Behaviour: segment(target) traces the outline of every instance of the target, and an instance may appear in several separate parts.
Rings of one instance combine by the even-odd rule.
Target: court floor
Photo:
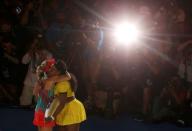
[[[178,127],[174,125],[166,123],[160,124],[148,124],[141,122],[136,121],[126,116],[112,120],[101,118],[103,117],[93,116],[88,116],[88,117],[87,121],[82,124],[81,127],[80,131],[172,131],[192,131],[192,128],[188,128]],[[27,109],[11,108],[7,108],[3,107],[5,108],[0,108],[0,131],[36,131],[36,129],[32,124],[33,114],[33,110]],[[55,128],[54,131],[56,130]]]

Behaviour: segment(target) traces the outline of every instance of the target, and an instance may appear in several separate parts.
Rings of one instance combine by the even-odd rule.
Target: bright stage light
[[[140,33],[139,29],[138,29],[137,25],[125,22],[124,23],[120,23],[120,24],[116,26],[114,32],[115,38],[118,42],[126,44],[133,42],[135,42],[139,39]]]

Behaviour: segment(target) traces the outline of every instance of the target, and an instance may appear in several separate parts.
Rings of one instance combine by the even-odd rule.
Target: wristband
[[[52,115],[50,116],[52,120],[56,120],[55,119]]]

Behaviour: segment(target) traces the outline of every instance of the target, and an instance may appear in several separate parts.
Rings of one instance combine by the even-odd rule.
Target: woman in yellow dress
[[[59,131],[79,131],[80,124],[84,121],[86,120],[86,114],[85,109],[83,105],[80,101],[75,98],[75,92],[77,88],[77,81],[74,75],[73,74],[69,74],[71,75],[71,80],[67,81],[63,81],[56,84],[54,88],[55,99],[53,100],[57,101],[52,103],[55,103],[51,106],[55,108],[53,112],[50,114],[52,114],[51,118],[54,119],[55,119],[56,124],[58,127]],[[50,71],[56,75],[60,75],[66,73],[66,67],[65,63],[61,60],[58,60],[55,65],[54,65]],[[69,103],[68,100],[70,97],[71,101]],[[54,109],[49,109],[52,110]]]

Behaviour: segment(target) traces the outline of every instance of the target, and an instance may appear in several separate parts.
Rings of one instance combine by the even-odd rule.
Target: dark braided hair
[[[57,69],[58,70],[60,70],[58,71],[62,74],[60,75],[67,74],[68,74],[67,67],[66,63],[62,60],[58,59],[60,60],[57,60],[55,66]],[[71,77],[71,79],[69,81],[71,85],[72,91],[76,92],[75,91],[77,90],[78,84],[77,80],[74,74],[70,73]]]
[[[58,59],[55,64],[55,66],[59,71],[61,74],[66,74],[67,72],[67,67],[66,63],[62,60]]]

